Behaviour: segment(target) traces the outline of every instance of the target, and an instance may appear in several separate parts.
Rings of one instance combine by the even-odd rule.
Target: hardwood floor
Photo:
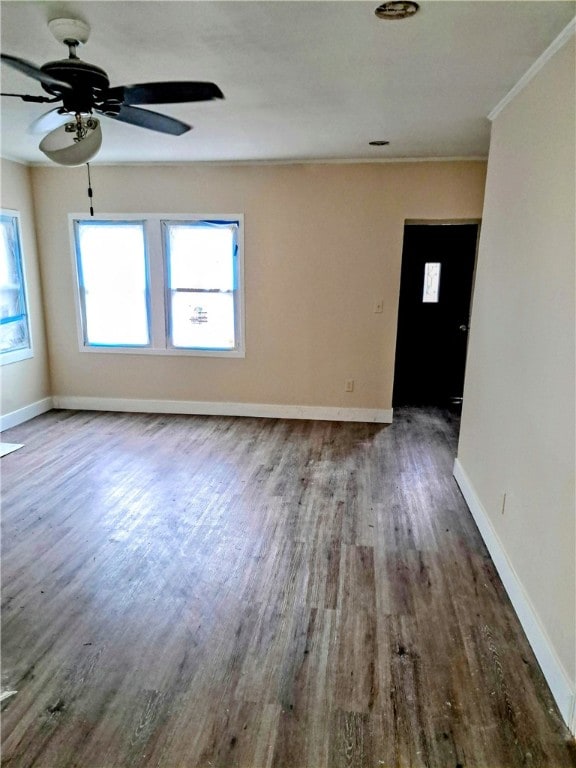
[[[393,425],[54,411],[6,432],[3,438],[26,446],[2,459],[3,531],[3,579],[2,688],[18,692],[3,702],[3,765],[13,768],[261,768],[514,768],[518,766],[576,766],[575,750],[451,473],[456,447],[457,418],[439,410],[398,409]]]

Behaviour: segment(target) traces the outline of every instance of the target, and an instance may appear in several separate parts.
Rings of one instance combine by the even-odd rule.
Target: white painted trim
[[[210,160],[172,161],[165,160],[149,161],[101,162],[91,161],[91,165],[102,167],[139,167],[143,166],[168,167],[204,167],[273,166],[327,165],[370,164],[409,163],[421,163],[464,162],[487,163],[488,155],[457,156],[407,156],[383,157],[313,158],[274,159]],[[13,161],[35,168],[54,167],[52,162],[31,160],[16,159]]]
[[[528,84],[546,64],[563,46],[576,32],[576,16],[568,24],[548,47],[531,66],[520,79],[492,110],[488,115],[488,119],[493,121],[505,108]]]
[[[8,443],[0,442],[0,459],[19,449],[23,447],[23,444],[15,443]]]
[[[6,160],[12,162],[28,167],[32,167],[32,161],[19,158],[13,155],[2,152],[0,155],[0,159]],[[48,164],[43,163],[42,166],[47,166]]]
[[[34,353],[30,345],[30,347],[0,353],[0,366],[9,365],[28,359],[34,358]],[[30,342],[31,344],[30,331],[29,333]]]
[[[52,409],[53,407],[53,401],[50,396],[17,410],[0,416],[0,430],[5,430],[21,424]]]
[[[238,416],[273,418],[369,422],[376,423],[392,423],[393,413],[392,409],[379,409],[336,407],[245,403],[195,401],[179,401],[67,396],[54,396],[53,407],[60,409],[132,412],[201,415]]]
[[[534,607],[519,578],[493,525],[460,461],[456,457],[453,473],[489,552],[543,673],[562,716],[572,733],[576,735],[576,687],[570,680],[557,656],[555,651]]]

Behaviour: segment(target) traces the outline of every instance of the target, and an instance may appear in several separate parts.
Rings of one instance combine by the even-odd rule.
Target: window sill
[[[98,346],[82,345],[79,351],[98,354],[129,355],[133,355],[195,357],[245,358],[245,349],[229,350],[213,350],[191,349],[174,349],[143,347],[118,347]]]
[[[33,357],[33,351],[30,347],[25,349],[16,350],[9,352],[4,352],[0,353],[0,366],[6,365],[24,360],[29,359]]]

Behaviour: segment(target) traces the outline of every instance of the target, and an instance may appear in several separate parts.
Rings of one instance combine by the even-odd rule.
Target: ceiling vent
[[[381,19],[391,20],[404,19],[413,16],[419,9],[419,5],[415,2],[409,1],[394,2],[394,1],[384,3],[376,8],[375,13],[376,16]]]

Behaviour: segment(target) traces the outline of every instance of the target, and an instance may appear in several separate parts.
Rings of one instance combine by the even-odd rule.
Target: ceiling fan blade
[[[16,97],[26,102],[43,103],[53,103],[62,99],[58,97],[50,98],[40,96],[35,96],[23,94],[18,94],[1,92],[0,96]]]
[[[18,57],[6,54],[0,54],[1,61],[14,69],[19,71],[24,74],[33,78],[52,89],[63,92],[72,90],[71,84],[59,80],[53,77],[32,63]]]
[[[74,118],[71,114],[61,111],[61,108],[55,108],[42,115],[31,123],[28,129],[28,133],[36,134],[47,133],[58,128],[66,123],[74,120]]]
[[[139,108],[126,105],[122,105],[119,110],[118,114],[114,114],[97,109],[97,111],[113,119],[152,130],[173,135],[181,135],[191,129],[191,126],[177,119],[162,114]]]
[[[120,86],[110,89],[106,92],[105,101],[115,101],[129,105],[161,104],[206,101],[214,99],[223,99],[224,95],[218,86],[210,82],[159,82]]]

